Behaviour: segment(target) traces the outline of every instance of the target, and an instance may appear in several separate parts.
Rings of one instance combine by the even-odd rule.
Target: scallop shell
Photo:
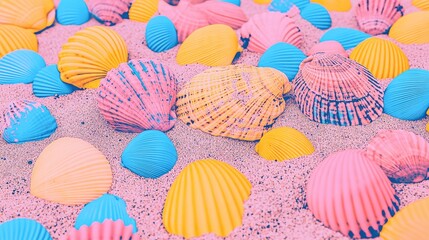
[[[157,52],[161,52],[166,51],[174,47],[178,44],[178,39],[177,32],[174,25],[171,20],[164,16],[156,16],[151,19],[148,23],[146,27],[145,34],[145,38],[148,46],[152,51]]]
[[[299,10],[303,10],[309,3],[310,5],[310,0],[272,0],[269,6],[268,5],[268,10],[273,11],[285,12],[289,11],[292,6],[295,6],[299,8]]]
[[[146,23],[147,22],[155,15],[158,10],[158,6],[159,0],[134,0],[134,1],[131,6],[129,12],[129,19],[135,21],[142,22]]]
[[[279,12],[264,12],[252,16],[248,22],[243,25],[240,31],[242,46],[250,51],[261,53],[265,52],[271,46],[279,42],[285,42],[294,45],[299,48],[303,42],[303,36],[301,31],[294,21],[294,20]]]
[[[351,238],[373,238],[378,236],[383,224],[399,210],[399,200],[395,194],[395,190],[392,188],[391,183],[379,166],[367,158],[361,150],[352,150],[350,149],[332,154],[316,167],[316,168],[311,174],[307,188],[307,195],[308,207],[317,219],[321,221],[324,225]]]
[[[250,141],[261,139],[263,133],[269,130],[274,123],[275,120],[284,110],[286,104],[282,96],[291,90],[291,86],[285,75],[279,71],[272,68],[260,68],[252,66],[242,65],[232,65],[224,67],[217,67],[211,68],[193,77],[178,94],[177,109],[178,118],[193,128],[198,129],[216,136],[221,136]]]
[[[429,107],[429,71],[421,69],[411,69],[404,72],[391,81],[391,83],[386,87],[384,99],[385,106],[384,113],[403,120],[418,120],[424,118],[426,111]]]
[[[242,25],[248,21],[248,19],[242,8],[232,4],[218,1],[207,1],[198,5],[202,12],[206,17],[209,24],[224,24],[236,29],[240,28]]]
[[[360,43],[366,39],[371,37],[371,35],[365,33],[355,29],[349,28],[332,28],[324,33],[320,39],[320,42],[331,41],[336,41],[340,43],[344,48],[346,50],[348,50],[355,47]]]
[[[241,6],[241,0],[218,0],[221,2],[225,2],[233,4],[237,6]]]
[[[88,27],[76,33],[68,39],[68,42],[63,45],[59,57],[58,68],[61,74],[61,79],[65,82],[76,86],[80,88],[97,88],[102,80],[111,69],[118,67],[119,64],[127,61],[128,53],[125,42],[119,34],[107,27],[99,26]]]
[[[28,240],[32,239],[43,240],[53,240],[49,233],[45,228],[45,227],[38,222],[34,220],[26,218],[16,218],[11,220],[4,222],[0,224],[0,239],[17,240]]]
[[[171,129],[174,125],[176,121],[176,115],[173,108],[176,100],[176,79],[173,73],[169,69],[160,62],[155,62],[151,60],[135,59],[121,65],[117,68],[110,71],[100,84],[97,100],[100,111],[102,115],[111,126],[117,131],[130,132],[141,132],[147,129],[154,129],[164,131]]]
[[[137,234],[132,233],[133,228],[132,225],[125,226],[122,220],[113,221],[109,219],[105,219],[102,223],[98,222],[94,222],[89,226],[81,226],[80,230],[72,229],[67,236],[62,237],[61,240],[90,240],[88,239],[100,240],[104,239],[109,240],[121,240],[119,239],[128,240],[138,240],[140,239]]]
[[[57,124],[55,119],[51,114],[47,107],[39,103],[25,100],[11,102],[7,108],[3,111],[3,139],[9,143],[23,143],[25,142],[43,140],[53,134],[57,128]]]
[[[308,4],[305,8],[303,8],[300,14],[302,18],[309,22],[318,29],[325,30],[331,27],[332,22],[331,17],[329,13],[326,8],[319,4],[315,3],[310,3],[312,4]]]
[[[98,197],[109,190],[112,183],[112,172],[109,163],[104,155],[91,144],[83,140],[76,138],[64,137],[56,140],[49,144],[41,153],[35,163],[31,176],[31,194],[37,197],[54,202],[68,205],[85,204]]]
[[[347,58],[348,56],[348,54],[340,43],[336,41],[324,41],[326,42],[321,42],[315,45],[309,50],[308,55],[312,55],[318,53],[322,53],[339,54]]]
[[[293,82],[296,100],[301,111],[310,119],[316,122],[341,126],[346,126],[365,125],[370,123],[380,116],[383,111],[383,93],[378,82],[366,68],[351,60],[340,55],[336,54],[317,53],[309,57],[302,62],[298,74]]]
[[[350,0],[311,0],[311,2],[320,4],[325,7],[328,11],[347,12],[352,8],[352,4]]]
[[[221,24],[215,24],[213,25],[207,26],[197,30],[188,37],[179,48],[176,58],[177,63],[181,65],[197,63],[209,66],[221,66],[230,65],[234,59],[237,53],[243,51],[239,45],[237,36],[234,30],[229,26]]]
[[[21,49],[27,49],[32,50],[36,52],[38,51],[38,42],[35,34],[28,30],[18,27],[10,25],[4,25],[0,24],[0,58],[9,53],[16,50]]]
[[[205,159],[192,162],[184,168],[174,181],[167,195],[163,211],[163,223],[166,229],[169,233],[179,235],[187,238],[200,236],[209,233],[213,233],[219,236],[224,237],[228,236],[233,229],[241,225],[244,209],[244,202],[248,199],[251,189],[251,184],[243,174],[228,164],[214,159]]]
[[[291,82],[295,77],[298,72],[300,63],[307,57],[300,49],[290,44],[281,42],[276,44],[275,44],[266,50],[264,54],[261,57],[258,63],[258,67],[269,67],[274,68],[284,73]]]
[[[392,26],[389,32],[389,37],[390,37],[401,43],[408,44],[425,44],[429,43],[429,28],[426,26],[429,26],[429,11],[419,11],[421,12],[416,12],[408,14],[402,17],[395,22]]]
[[[122,166],[143,177],[156,179],[169,172],[174,166],[177,160],[177,152],[175,146],[168,137],[162,132],[154,130],[149,130],[141,133],[133,139],[131,141],[126,147],[121,156],[122,162]]]
[[[264,5],[268,4],[272,1],[270,0],[253,0],[254,3]]]
[[[48,97],[53,96],[66,95],[71,93],[78,89],[74,86],[61,81],[60,74],[57,68],[56,64],[45,67],[38,72],[34,78],[33,85],[32,83],[33,92],[36,97]]]
[[[19,49],[21,50],[16,50],[7,54],[2,58],[0,60],[0,84],[16,84],[23,83],[27,84],[33,82],[34,78],[39,71],[47,65],[44,60],[38,53],[31,50],[23,49]]]
[[[427,11],[429,10],[429,1],[425,0],[413,0],[412,3],[412,5],[420,9],[420,10]]]
[[[61,0],[60,3],[57,8],[56,17],[57,22],[63,25],[80,25],[87,22],[90,18],[90,14],[87,6],[84,0]]]
[[[123,17],[127,14],[131,5],[132,0],[90,0],[88,4],[88,8],[96,20],[108,26],[111,26],[122,22]]]

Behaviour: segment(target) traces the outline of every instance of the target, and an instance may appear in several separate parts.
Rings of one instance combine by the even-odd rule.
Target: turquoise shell
[[[66,83],[62,81],[60,77],[60,73],[57,68],[57,64],[51,65],[44,68],[39,71],[35,77],[32,85],[33,89],[33,93],[38,97],[48,97],[53,96],[66,95],[71,93],[80,88],[78,88],[72,85]]]
[[[312,24],[314,26],[319,29],[324,30],[325,30],[331,27],[332,22],[331,17],[327,9],[321,5],[316,3],[309,3],[300,13],[301,17]]]
[[[46,64],[44,60],[38,53],[31,50],[24,49],[20,49],[9,53],[0,59],[0,84],[12,84],[25,83],[25,84],[33,82],[34,77],[38,73],[40,69],[45,68]]]
[[[152,51],[157,52],[162,52],[170,49],[174,47],[178,44],[178,39],[177,32],[173,23],[170,19],[164,16],[158,16],[151,18],[146,27],[146,33],[145,31],[146,41],[148,46]]]
[[[344,48],[346,50],[356,47],[359,43],[372,36],[370,35],[358,30],[350,28],[333,28],[324,33],[324,35],[320,38],[320,42],[329,41],[331,40],[339,42]]]
[[[222,2],[227,2],[233,4],[237,6],[240,6],[241,4],[241,0],[218,0]]]
[[[310,2],[310,0],[273,0],[268,7],[268,10],[271,11],[276,11],[284,13],[290,10],[290,8],[294,5],[298,7],[301,12]]]
[[[34,220],[25,218],[16,218],[11,220],[10,220],[0,224],[0,239],[5,240],[53,240],[49,233],[41,224]]]
[[[89,21],[90,17],[90,13],[86,4],[84,0],[61,0],[56,11],[56,18],[57,22],[63,25],[80,25]]]

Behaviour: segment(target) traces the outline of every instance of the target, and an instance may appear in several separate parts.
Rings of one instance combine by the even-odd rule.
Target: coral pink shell
[[[309,56],[318,53],[326,53],[339,54],[345,57],[348,57],[348,54],[340,43],[336,41],[326,41],[318,43],[312,47],[309,51],[307,55]]]
[[[100,21],[109,26],[122,22],[122,15],[130,10],[129,8],[133,0],[89,0],[88,4],[88,8],[95,18]]]
[[[128,240],[139,240],[138,234],[133,234],[133,225],[125,226],[122,220],[118,220],[114,221],[107,219],[103,223],[97,222],[92,223],[89,227],[85,225],[78,230],[74,229],[74,228],[70,231],[68,235],[61,238],[61,240],[121,240],[119,239]]]
[[[233,4],[227,2],[213,1],[208,1],[203,3],[198,5],[198,6],[205,15],[210,25],[211,24],[224,24],[236,29],[240,28],[242,25],[248,21],[248,19],[242,8]]]

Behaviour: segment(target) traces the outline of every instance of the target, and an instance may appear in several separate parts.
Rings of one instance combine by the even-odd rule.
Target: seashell
[[[411,69],[404,72],[391,81],[385,91],[384,101],[385,105],[384,113],[403,120],[418,120],[424,118],[426,111],[429,107],[429,71],[421,69]]]
[[[270,0],[253,0],[254,3],[263,5],[268,4],[272,1]]]
[[[317,3],[325,7],[328,11],[347,12],[352,8],[352,4],[350,0],[311,0],[312,3]]]
[[[321,42],[315,45],[309,50],[308,55],[312,55],[318,53],[323,53],[338,54],[343,56],[347,58],[348,56],[348,54],[340,43],[336,41],[323,41],[325,42]]]
[[[176,78],[169,68],[160,62],[155,62],[151,60],[135,59],[121,65],[117,68],[110,71],[100,84],[97,100],[99,110],[106,121],[117,131],[130,132],[141,132],[147,129],[154,129],[162,131],[166,131],[172,128],[176,121],[176,115],[173,108],[176,100]]]
[[[276,11],[284,13],[288,11],[289,11],[292,6],[295,6],[299,8],[299,10],[303,10],[309,3],[310,5],[310,0],[272,0],[268,8],[269,11]]]
[[[35,34],[28,30],[18,27],[10,25],[4,25],[0,24],[0,58],[9,53],[16,50],[21,49],[27,49],[32,50],[36,52],[38,51],[38,42]]]
[[[87,240],[89,239],[100,240],[104,239],[109,240],[121,240],[119,239],[128,240],[136,240],[140,239],[137,234],[133,234],[133,226],[131,225],[125,226],[123,221],[119,219],[119,220],[114,221],[107,219],[102,222],[104,223],[97,222],[93,222],[89,227],[85,225],[80,228],[80,230],[72,229],[68,235],[61,238],[61,240]]]
[[[429,11],[420,11],[412,13],[406,15],[397,20],[392,26],[389,32],[389,37],[390,37],[401,43],[408,44],[425,44],[429,43],[429,28],[427,27],[429,24]]]
[[[83,140],[76,138],[64,137],[56,140],[49,144],[41,153],[35,163],[31,176],[31,195],[53,202],[70,205],[83,204],[90,202],[103,194],[109,190],[112,183],[112,172],[109,163],[104,155],[99,150],[89,143]]]
[[[25,100],[15,101],[10,103],[3,113],[3,139],[8,143],[21,143],[46,139],[55,132],[57,125],[55,118],[51,114],[47,107],[39,103]]]
[[[360,29],[369,34],[374,35],[382,34],[387,33],[389,29],[398,19],[404,15],[404,11],[403,6],[400,5],[400,0],[376,0],[372,1],[364,0],[360,0],[357,6],[356,11],[356,18]]]
[[[157,52],[161,52],[166,51],[174,47],[178,44],[178,39],[177,32],[174,25],[171,20],[164,16],[156,16],[151,19],[148,23],[146,27],[145,34],[145,38],[148,46],[152,51]]]
[[[275,120],[284,110],[286,104],[282,96],[291,90],[291,86],[285,75],[276,69],[270,68],[261,68],[245,65],[232,65],[224,67],[217,67],[211,68],[193,77],[178,94],[177,107],[178,118],[192,128],[201,130],[215,136],[221,136],[250,141],[256,140],[260,139],[265,132],[269,130],[274,123]]]
[[[45,228],[45,227],[38,222],[32,219],[24,218],[15,218],[11,220],[7,221],[0,224],[0,239],[19,240],[27,240],[31,239],[44,240],[53,240],[49,233]]]
[[[294,21],[294,20],[279,12],[264,12],[252,16],[248,22],[243,25],[240,31],[242,46],[250,51],[259,53],[263,53],[271,46],[279,42],[285,42],[294,45],[299,48],[303,42],[303,36],[301,31]]]
[[[380,116],[383,111],[383,94],[380,85],[370,72],[366,68],[351,60],[340,55],[336,54],[317,53],[309,57],[302,62],[298,73],[293,82],[297,102],[300,109],[310,120],[325,124],[331,124],[341,126],[346,126],[365,125],[370,123]]]
[[[57,22],[63,25],[80,25],[87,22],[90,18],[90,14],[87,6],[84,0],[61,0],[60,3],[57,8],[56,17]]]
[[[303,19],[309,22],[318,29],[325,30],[331,27],[332,21],[329,13],[326,8],[319,4],[315,3],[310,3],[304,8],[302,10],[300,14]]]
[[[177,63],[181,65],[192,64],[196,63],[208,66],[221,66],[230,65],[236,56],[238,51],[239,52],[243,51],[239,45],[237,36],[234,30],[229,26],[221,24],[215,24],[213,25],[207,26],[197,30],[190,35],[179,48],[176,58]]]
[[[103,222],[107,219],[114,221],[122,220],[125,226],[132,226],[132,232],[135,233],[138,231],[135,220],[128,215],[125,201],[121,198],[117,196],[110,194],[105,193],[100,197],[90,202],[84,206],[77,217],[74,225],[75,229],[80,230],[81,228],[85,228],[85,226],[91,226],[95,222]]]
[[[209,233],[213,233],[219,236],[224,237],[228,236],[233,229],[241,225],[244,209],[244,202],[248,199],[251,189],[251,184],[243,174],[228,164],[214,159],[205,159],[192,162],[187,165],[177,177],[171,186],[166,199],[163,211],[163,223],[166,229],[169,233],[179,235],[187,238],[200,236]]]
[[[119,34],[107,27],[99,26],[92,26],[79,31],[69,38],[67,43],[63,44],[62,49],[59,54],[58,70],[60,71],[62,80],[67,83],[74,85],[80,88],[97,88],[102,80],[111,69],[118,67],[120,63],[126,62],[128,57],[128,51],[124,40]]]
[[[265,159],[270,160],[282,161],[300,157],[310,155],[314,152],[314,148],[311,142],[307,138],[304,134],[293,128],[289,127],[278,127],[280,128],[275,128],[269,131],[263,135],[259,143],[255,145],[255,150],[259,155]]]
[[[425,0],[413,0],[412,3],[412,5],[420,9],[420,10],[427,11],[429,10],[429,1]]]
[[[232,4],[218,1],[207,1],[198,5],[202,12],[206,17],[209,24],[224,24],[236,29],[240,28],[242,25],[248,21],[248,19],[242,8],[239,7]]]
[[[41,98],[44,97],[57,96],[62,95],[66,95],[71,93],[78,89],[74,86],[61,81],[60,74],[57,68],[57,64],[54,64],[41,69],[36,75],[33,82],[32,86],[34,95]]]
[[[392,188],[391,183],[379,166],[367,158],[361,150],[354,150],[350,149],[332,154],[319,164],[311,174],[307,188],[307,197],[308,207],[314,215],[316,219],[320,220],[324,225],[351,238],[373,238],[378,236],[383,224],[399,210],[399,200],[395,194],[395,190]]]
[[[350,59],[351,59],[366,67],[377,79],[393,78],[405,71],[409,69],[408,59],[404,52],[394,43],[388,40],[375,37],[372,37],[365,40],[357,45],[350,54]]]
[[[344,48],[346,50],[348,50],[355,47],[360,43],[366,39],[371,37],[371,35],[365,33],[355,29],[349,28],[332,28],[324,33],[320,39],[320,42],[331,41],[336,41],[340,43]]]
[[[156,179],[169,172],[174,166],[177,160],[177,152],[175,146],[168,137],[162,132],[155,130],[149,130],[141,133],[133,139],[132,139],[123,152],[121,158],[122,166],[143,177]]]
[[[164,2],[170,4],[168,5],[177,6],[180,1],[181,0],[163,0]]]
[[[269,67],[274,68],[284,73],[291,82],[295,77],[298,72],[300,63],[307,57],[300,49],[290,44],[281,42],[276,44],[275,44],[266,50],[261,57],[258,63],[258,67]]]
[[[241,6],[241,0],[218,0],[221,2],[225,2],[233,4],[237,6]]]
[[[129,19],[135,21],[142,22],[146,23],[147,22],[157,13],[159,0],[134,0],[134,1],[131,6],[129,12]]]
[[[108,26],[111,26],[122,22],[123,16],[124,18],[127,14],[133,0],[89,0],[88,7],[90,11],[96,20]]]
[[[0,84],[14,84],[25,83],[23,84],[31,83],[38,72],[38,71],[46,66],[46,64],[44,60],[38,53],[31,50],[24,49],[20,49],[9,53],[0,59]]]

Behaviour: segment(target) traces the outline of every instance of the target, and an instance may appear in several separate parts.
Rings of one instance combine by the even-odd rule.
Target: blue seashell
[[[127,146],[122,154],[122,166],[143,177],[155,179],[169,172],[174,166],[177,160],[177,152],[175,147],[166,134],[160,131],[154,130],[148,130],[141,133],[133,139]]]
[[[302,10],[300,14],[302,18],[306,20],[319,29],[324,30],[330,28],[332,23],[331,17],[327,9],[321,5],[316,3],[310,3]]]
[[[276,44],[275,44],[266,50],[259,60],[258,67],[269,67],[274,68],[284,73],[288,78],[291,82],[295,77],[299,70],[299,67],[301,63],[307,56],[298,48],[293,45],[286,43],[281,42]]]
[[[84,225],[89,226],[94,222],[98,222],[102,223],[106,219],[110,219],[114,221],[120,219],[124,222],[124,226],[133,225],[133,233],[136,233],[138,230],[136,226],[136,221],[129,216],[126,209],[126,204],[124,200],[117,196],[110,194],[104,194],[104,195],[92,201],[85,205],[77,217],[74,227],[78,230]]]
[[[372,36],[370,35],[358,30],[350,28],[333,28],[324,33],[324,35],[320,38],[320,42],[329,41],[331,40],[339,42],[344,48],[346,50],[356,47],[359,43]]]
[[[310,0],[273,0],[268,7],[268,10],[271,11],[276,11],[284,13],[290,10],[290,8],[294,5],[298,7],[301,12],[310,2]]]
[[[63,25],[80,25],[89,21],[90,17],[90,13],[88,8],[84,0],[61,0],[56,10],[56,18],[57,22]]]
[[[5,223],[0,224],[0,239],[5,240],[28,240],[32,239],[43,240],[53,240],[49,233],[41,224],[34,220],[25,218],[16,218],[9,221],[3,222]]]
[[[241,0],[218,0],[221,2],[227,2],[233,4],[237,6],[240,6],[241,4]]]
[[[410,69],[395,77],[385,90],[384,101],[384,113],[403,120],[418,120],[424,118],[429,107],[429,71],[421,69]]]
[[[39,70],[46,66],[46,64],[44,60],[38,53],[31,50],[23,49],[19,49],[21,50],[16,50],[7,54],[2,58],[0,60],[0,84],[10,84],[27,83],[31,83]]]
[[[11,143],[21,143],[41,140],[47,138],[55,132],[57,125],[55,118],[50,113],[47,107],[39,103],[24,100],[10,103],[8,107],[3,114],[3,120],[4,124],[3,137],[6,142]]]
[[[32,85],[33,89],[33,93],[38,97],[45,97],[61,95],[66,95],[71,93],[80,88],[78,88],[72,85],[66,83],[62,81],[60,77],[60,73],[57,68],[57,64],[51,65],[44,68],[39,71],[35,77]]]
[[[146,41],[148,46],[152,51],[157,52],[162,52],[170,49],[174,47],[178,44],[178,39],[177,32],[173,23],[170,19],[164,16],[157,16],[150,19],[147,25],[145,33]]]

